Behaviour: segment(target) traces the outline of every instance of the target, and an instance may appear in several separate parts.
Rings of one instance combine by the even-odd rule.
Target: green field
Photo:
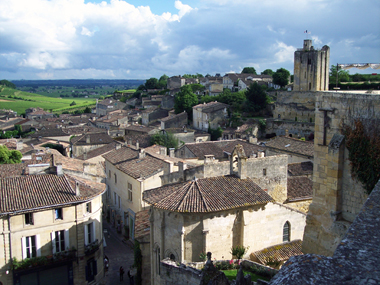
[[[64,111],[72,111],[86,107],[94,107],[96,103],[96,98],[66,98],[52,97],[35,94],[17,90],[5,87],[0,87],[0,109],[11,109],[15,111],[19,114],[25,113],[25,109],[32,107],[38,107],[42,108],[47,111],[50,111],[54,113],[61,113]],[[69,105],[75,100],[76,105],[72,106]]]

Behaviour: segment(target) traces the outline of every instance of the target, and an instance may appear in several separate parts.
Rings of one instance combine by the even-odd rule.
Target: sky
[[[298,48],[302,48],[304,39],[312,39],[314,48],[330,47],[330,65],[340,63],[380,63],[380,0],[106,0],[0,0],[0,79],[14,80],[23,79],[137,79],[159,78],[164,74],[169,76],[200,73],[213,75],[233,72],[240,73],[244,67],[255,67],[258,74],[266,69],[286,68],[293,75],[294,51]],[[380,72],[372,69],[361,70],[351,69],[350,74]]]

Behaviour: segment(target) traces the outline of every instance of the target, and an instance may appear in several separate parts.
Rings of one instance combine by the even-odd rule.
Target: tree
[[[231,106],[234,110],[234,111],[238,111],[241,109],[241,105],[246,101],[246,95],[244,91],[234,92],[232,93],[230,89],[226,88],[227,89],[224,89],[222,93],[220,93],[216,100],[219,102],[227,104]]]
[[[74,101],[69,105],[72,106],[76,105],[76,102]]]
[[[350,81],[349,73],[350,72],[342,69],[340,69],[338,67],[338,83],[342,82],[346,82]],[[329,82],[332,84],[336,84],[337,80],[337,67],[336,65],[332,65],[330,69],[330,71]]]
[[[255,74],[255,75],[257,74],[255,68],[253,67],[244,67],[241,73],[251,74]]]
[[[282,86],[280,87],[285,87],[289,82],[290,72],[287,70],[283,68],[279,68],[281,69],[277,69],[275,73],[274,73],[272,77],[273,77],[273,83]]]
[[[270,69],[268,69],[264,70],[262,73],[261,71],[261,75],[268,75],[273,76],[274,72],[274,71]]]
[[[181,87],[180,92],[177,93],[175,97],[175,102],[174,107],[176,115],[177,114],[186,111],[190,120],[192,117],[192,107],[196,105],[198,103],[198,99],[196,95],[192,92],[192,89],[190,85],[185,85]]]
[[[161,88],[166,88],[167,86],[167,79],[169,78],[168,76],[164,74],[164,75],[161,76],[158,81],[158,88],[163,89]]]
[[[15,89],[16,89],[16,85],[13,83],[9,81],[4,79],[5,80],[0,80],[0,85],[3,85],[10,88]]]
[[[255,82],[254,81],[247,89],[245,94],[247,99],[247,103],[246,105],[247,111],[252,112],[257,112],[265,108],[266,108],[269,99],[262,87]]]
[[[21,161],[22,155],[20,151],[16,150],[10,150],[4,145],[0,145],[0,164],[11,164],[20,163]]]
[[[87,106],[84,110],[83,113],[91,113],[91,108]]]
[[[152,145],[155,144],[159,145],[164,146],[169,149],[169,148],[173,148],[177,149],[178,147],[178,139],[171,133],[166,132],[164,133],[159,133],[152,135],[151,139],[151,143]]]
[[[158,86],[158,82],[157,78],[152,78],[148,79],[145,83],[145,88],[148,89],[156,89]]]

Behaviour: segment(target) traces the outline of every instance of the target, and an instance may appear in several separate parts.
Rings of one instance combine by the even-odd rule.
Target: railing
[[[24,259],[19,261],[15,258],[12,260],[13,270],[17,272],[18,271],[28,270],[32,269],[35,270],[39,267],[47,267],[56,266],[59,264],[64,263],[75,260],[76,258],[76,251],[77,250],[73,249],[72,250],[68,250],[61,252],[55,253],[54,255],[44,256],[29,258]]]
[[[90,255],[96,252],[100,247],[100,243],[97,238],[95,241],[87,245],[85,245],[85,256]]]

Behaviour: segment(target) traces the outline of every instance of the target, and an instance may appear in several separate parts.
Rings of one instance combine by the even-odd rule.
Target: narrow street
[[[100,284],[104,285],[123,284],[130,284],[129,279],[127,273],[130,268],[133,264],[133,250],[131,246],[122,241],[123,238],[121,234],[118,234],[115,228],[114,228],[104,219],[103,221],[104,235],[107,245],[104,251],[105,255],[109,258],[109,268]],[[120,281],[119,269],[122,265],[125,271],[123,281]]]

